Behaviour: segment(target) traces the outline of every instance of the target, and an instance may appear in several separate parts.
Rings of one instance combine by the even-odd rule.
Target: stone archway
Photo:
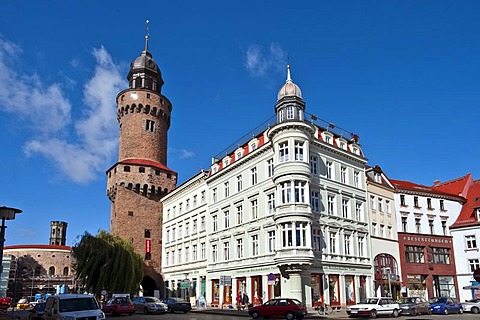
[[[143,291],[143,295],[146,296],[154,296],[155,290],[159,290],[156,283],[155,282],[150,276],[144,276],[143,280],[142,278],[141,284]]]

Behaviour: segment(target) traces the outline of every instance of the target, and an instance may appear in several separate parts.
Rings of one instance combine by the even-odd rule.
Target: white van
[[[61,294],[48,297],[45,308],[45,319],[52,320],[80,319],[87,320],[102,320],[106,319],[105,315],[94,296],[83,294]]]

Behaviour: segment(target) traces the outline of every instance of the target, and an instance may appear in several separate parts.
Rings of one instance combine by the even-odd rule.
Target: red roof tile
[[[31,244],[30,244],[28,245],[17,245],[5,246],[4,250],[12,250],[27,249],[36,250],[34,249],[54,250],[69,250],[73,249],[70,246],[54,245]]]
[[[476,210],[480,207],[480,180],[476,180],[471,183],[469,189],[468,187],[467,202],[463,206],[461,211],[456,221],[450,228],[456,228],[476,225],[480,225],[480,221],[477,220]]]
[[[167,171],[174,173],[176,173],[174,171],[162,164],[158,162],[150,160],[142,159],[127,159],[119,162],[119,163],[124,164],[142,165],[154,167],[162,170]]]
[[[422,185],[407,181],[390,179],[388,180],[393,184],[395,188],[400,189],[421,192],[430,193],[442,195],[457,196],[460,194],[448,192],[443,190],[437,189],[434,187]]]
[[[467,193],[470,186],[472,184],[473,180],[470,173],[462,177],[434,185],[433,188],[448,193],[459,195],[465,197],[467,196]]]

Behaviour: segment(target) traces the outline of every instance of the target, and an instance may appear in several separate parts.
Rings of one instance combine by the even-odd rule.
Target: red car
[[[261,305],[250,307],[248,311],[249,315],[254,319],[269,317],[280,317],[288,319],[286,320],[299,319],[303,319],[307,315],[307,311],[306,307],[303,303],[296,299],[286,298],[276,298],[268,301]]]
[[[109,313],[113,315],[118,315],[124,313],[131,315],[134,313],[134,306],[131,300],[127,297],[115,297],[110,299],[104,304],[102,309],[104,313]]]

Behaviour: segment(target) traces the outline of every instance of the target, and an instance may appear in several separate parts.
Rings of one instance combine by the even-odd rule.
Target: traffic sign
[[[476,268],[478,269],[474,270],[473,275],[474,279],[479,282],[480,282],[480,268]]]

